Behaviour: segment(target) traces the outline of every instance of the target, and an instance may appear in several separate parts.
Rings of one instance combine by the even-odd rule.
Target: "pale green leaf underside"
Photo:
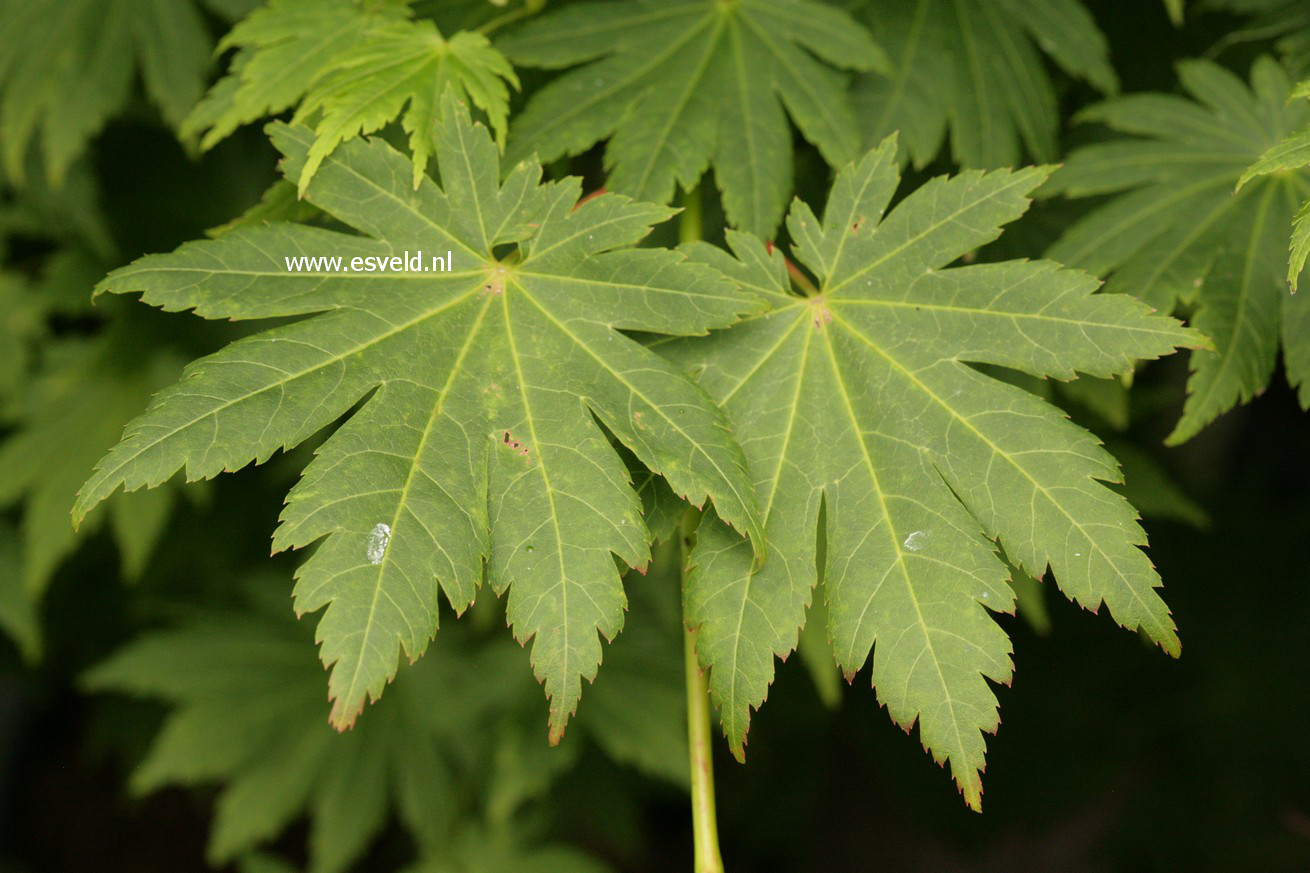
[[[169,124],[176,126],[201,96],[211,43],[204,20],[192,0],[62,0],[58,3],[17,1],[0,8],[0,159],[9,178],[22,181],[29,146],[35,141],[40,147],[46,173],[52,182],[61,183],[69,167],[104,125],[126,106],[137,67],[148,94]]]
[[[580,152],[609,137],[604,163],[610,172],[607,188],[643,199],[669,203],[678,185],[689,191],[712,166],[730,223],[763,236],[773,236],[791,190],[792,140],[787,114],[834,166],[852,158],[858,148],[858,132],[845,96],[846,78],[834,68],[889,71],[885,55],[858,24],[837,9],[807,0],[640,0],[573,5],[535,21],[497,43],[512,60],[520,65],[554,68],[582,65],[541,88],[514,122],[507,152],[514,159],[535,153],[545,161]]]
[[[1283,316],[1293,308],[1282,263],[1287,247],[1287,229],[1299,204],[1310,194],[1310,175],[1292,168],[1275,175],[1255,176],[1247,170],[1310,119],[1310,108],[1300,101],[1288,102],[1291,85],[1285,71],[1270,59],[1260,59],[1252,69],[1250,86],[1217,65],[1197,61],[1180,65],[1180,76],[1191,97],[1151,94],[1132,95],[1086,111],[1086,120],[1099,121],[1128,137],[1076,150],[1052,181],[1052,190],[1075,196],[1119,194],[1072,227],[1048,252],[1052,258],[1108,277],[1108,289],[1134,294],[1163,311],[1171,311],[1179,300],[1197,305],[1194,326],[1214,340],[1215,350],[1194,354],[1184,413],[1169,441],[1184,442],[1237,402],[1245,402],[1265,387],[1275,367]],[[1294,385],[1307,382],[1306,354],[1285,343],[1287,372]]]
[[[1117,90],[1117,80],[1108,58],[1108,46],[1090,15],[1078,0],[1001,0],[985,3],[956,0],[864,0],[853,5],[891,55],[896,72],[889,78],[867,76],[858,80],[853,97],[866,142],[875,143],[895,130],[900,132],[908,158],[921,167],[935,159],[949,127],[953,157],[961,166],[995,167],[1018,164],[1022,151],[1044,161],[1057,157],[1058,116],[1055,93],[1038,46],[1069,74],[1085,79],[1104,93]]]
[[[729,236],[736,259],[704,246],[695,253],[771,303],[769,311],[707,339],[663,342],[658,348],[692,372],[728,413],[749,460],[765,521],[770,556],[762,568],[752,568],[750,546],[717,522],[703,523],[684,597],[689,621],[700,626],[698,649],[729,740],[740,754],[752,708],[762,703],[773,675],[773,658],[793,649],[816,578],[816,531],[821,503],[826,507],[824,584],[828,629],[838,663],[850,676],[873,655],[873,684],[894,720],[908,729],[917,719],[923,743],[939,761],[948,760],[970,806],[980,802],[985,732],[996,729],[997,703],[987,680],[1009,682],[1010,644],[987,610],[1011,611],[1013,597],[992,539],[1029,573],[1040,576],[1050,565],[1064,593],[1092,610],[1105,602],[1114,618],[1176,654],[1178,641],[1132,507],[1100,482],[1118,480],[1118,466],[1093,437],[1036,396],[978,373],[969,363],[987,363],[1067,380],[1079,372],[1105,377],[1200,337],[1123,295],[1095,295],[1096,280],[1048,262],[1013,262],[942,269],[992,238],[1028,208],[1027,194],[1047,176],[1042,168],[933,179],[882,218],[900,178],[891,141],[839,174],[822,222],[798,202],[787,219],[797,258],[820,278],[819,295],[803,299],[788,292],[783,258],[742,234]]]
[[[357,236],[287,224],[234,230],[213,241],[190,243],[170,255],[148,257],[110,275],[102,290],[142,293],[146,301],[169,310],[190,308],[207,318],[260,318],[320,314],[255,335],[195,363],[134,422],[79,495],[77,516],[117,489],[155,485],[185,465],[188,480],[210,477],[297,444],[365,399],[363,406],[325,442],[290,495],[274,542],[279,549],[325,540],[300,570],[295,600],[301,613],[326,607],[318,631],[338,725],[347,725],[395,672],[401,650],[417,659],[436,629],[439,589],[459,612],[471,603],[485,571],[497,594],[509,590],[508,616],[520,641],[533,637],[532,662],[551,699],[551,735],[558,738],[602,655],[598,633],[612,638],[621,628],[625,598],[613,554],[632,567],[648,561],[648,535],[628,472],[598,422],[692,502],[713,498],[719,513],[763,544],[744,460],[723,416],[700,389],[619,330],[695,335],[731,323],[754,304],[715,273],[666,250],[615,250],[636,242],[671,211],[608,194],[578,206],[578,180],[539,185],[540,165],[522,162],[500,183],[497,150],[488,133],[448,94],[436,146],[442,187],[426,178],[413,190],[412,164],[382,142],[348,141],[325,160],[306,195],[316,206],[366,235]],[[291,255],[389,256],[422,250],[424,258],[450,253],[453,271],[428,273],[288,272],[282,258]],[[288,178],[297,178],[314,135],[303,127],[272,126]],[[522,259],[498,261],[492,251],[516,242]]]

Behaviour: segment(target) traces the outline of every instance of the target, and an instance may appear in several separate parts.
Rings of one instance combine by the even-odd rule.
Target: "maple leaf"
[[[816,294],[792,294],[783,255],[744,233],[728,233],[734,257],[703,244],[690,250],[771,304],[768,311],[707,339],[662,342],[659,349],[691,372],[729,415],[747,453],[764,517],[770,558],[755,569],[749,545],[717,522],[702,523],[683,597],[689,622],[699,626],[698,648],[728,739],[740,757],[752,708],[762,703],[773,674],[773,659],[793,649],[816,578],[823,578],[829,637],[842,670],[850,677],[873,655],[872,682],[893,719],[907,730],[917,721],[922,741],[938,761],[948,760],[968,804],[979,807],[985,748],[981,733],[997,727],[997,701],[987,681],[1010,681],[1010,642],[987,612],[1012,610],[1013,597],[994,539],[1017,566],[1039,577],[1049,565],[1066,596],[1092,610],[1105,603],[1115,620],[1177,655],[1179,643],[1131,505],[1101,483],[1119,480],[1119,468],[1094,437],[1032,394],[980,373],[969,364],[990,364],[1045,377],[1108,376],[1202,338],[1124,295],[1097,295],[1095,278],[1045,262],[1012,261],[942,269],[1000,234],[1000,226],[1021,216],[1049,169],[965,173],[931,180],[882,217],[899,181],[894,139],[838,173],[822,222],[798,201],[787,219],[796,258],[819,278]],[[824,567],[816,573],[816,535],[821,505],[826,515]]]
[[[1190,96],[1145,94],[1127,96],[1084,110],[1083,120],[1099,122],[1127,136],[1076,150],[1052,181],[1049,193],[1079,196],[1119,194],[1071,227],[1049,251],[1051,258],[1108,277],[1108,290],[1131,293],[1166,313],[1179,305],[1196,306],[1193,325],[1214,340],[1215,351],[1193,354],[1184,413],[1168,440],[1172,445],[1187,440],[1236,403],[1245,402],[1268,385],[1282,336],[1288,380],[1301,387],[1303,404],[1310,405],[1310,302],[1291,294],[1280,264],[1296,206],[1310,194],[1310,175],[1296,172],[1260,177],[1233,192],[1251,164],[1310,119],[1310,105],[1288,99],[1292,89],[1286,71],[1267,57],[1253,64],[1250,88],[1233,74],[1208,61],[1189,61],[1178,66],[1182,84]]]
[[[1295,133],[1266,151],[1242,176],[1238,183],[1239,189],[1255,178],[1272,174],[1280,174],[1310,166],[1310,128]],[[1297,289],[1299,277],[1310,254],[1310,201],[1306,201],[1294,218],[1288,279],[1293,291]],[[1292,99],[1310,97],[1310,79],[1299,85],[1292,95]]]
[[[220,866],[279,834],[301,815],[309,815],[309,871],[335,873],[349,869],[384,827],[392,808],[419,845],[431,851],[446,849],[452,829],[468,826],[455,800],[463,762],[489,759],[487,744],[503,743],[499,723],[512,717],[521,722],[534,690],[520,666],[521,655],[512,644],[475,647],[452,638],[443,641],[441,655],[404,671],[377,714],[346,735],[336,735],[323,721],[322,674],[302,629],[283,615],[283,606],[271,602],[246,612],[192,611],[190,621],[176,628],[145,634],[84,675],[82,686],[91,691],[124,693],[167,702],[170,711],[131,780],[133,793],[145,794],[169,785],[220,785],[208,849],[209,861]],[[545,778],[569,762],[566,755],[554,762],[516,757],[525,778]]]
[[[666,250],[623,250],[673,211],[608,193],[579,204],[578,179],[540,185],[540,164],[523,161],[502,182],[492,137],[448,91],[435,150],[442,180],[411,189],[412,164],[382,141],[348,141],[327,158],[307,191],[308,200],[365,236],[285,224],[241,229],[118,269],[100,290],[143,293],[143,300],[169,310],[191,308],[206,318],[314,317],[254,335],[190,366],[182,381],[161,394],[102,462],[78,498],[76,517],[116,490],[157,484],[185,465],[188,480],[211,477],[300,442],[367,398],[367,402],[324,443],[291,493],[274,541],[278,550],[326,540],[300,569],[295,604],[301,613],[327,607],[318,629],[338,726],[347,726],[395,672],[400,649],[417,659],[436,629],[439,589],[459,612],[471,603],[485,570],[496,593],[509,589],[508,616],[521,642],[533,637],[532,661],[551,701],[551,737],[557,740],[602,657],[598,631],[611,639],[621,628],[625,599],[612,553],[631,567],[647,563],[649,537],[625,465],[596,421],[688,500],[712,498],[722,516],[763,543],[744,459],[721,413],[698,387],[620,330],[692,335],[729,324],[755,304],[713,271]],[[419,251],[447,256],[451,272],[381,273],[325,268],[307,273],[288,272],[285,256],[388,257]],[[288,179],[299,176],[314,137],[305,127],[272,126]]]
[[[639,0],[635,2],[581,3],[545,16],[497,42],[515,64],[554,69],[577,66],[540,89],[515,120],[506,153],[513,160],[535,152],[544,161],[582,152],[609,136],[605,154],[609,189],[647,200],[669,202],[677,185],[689,191],[712,166],[730,223],[770,237],[781,218],[792,184],[792,135],[786,121],[787,113],[831,165],[851,160],[858,148],[858,134],[846,95],[846,77],[833,68],[889,71],[886,56],[862,27],[838,9],[805,0]]]
[[[116,496],[102,513],[76,532],[68,523],[68,510],[89,471],[152,393],[175,379],[182,365],[168,349],[130,354],[125,350],[139,348],[145,337],[130,324],[116,324],[94,339],[49,340],[42,347],[43,366],[24,374],[24,387],[13,402],[12,429],[0,443],[0,507],[21,503],[22,589],[34,603],[41,597],[59,564],[107,519],[118,543],[125,578],[139,577],[163,532],[173,506],[174,490],[169,487],[150,494]],[[78,283],[84,295],[93,283]]]
[[[11,639],[25,660],[31,662],[39,656],[41,649],[40,624],[34,602],[25,589],[22,580],[22,564],[17,536],[7,522],[0,521],[0,630]]]
[[[1252,20],[1244,27],[1236,29],[1226,34],[1212,52],[1232,44],[1275,40],[1277,49],[1291,64],[1303,63],[1303,59],[1310,54],[1310,9],[1300,0],[1204,0],[1203,8],[1252,16]]]
[[[0,6],[0,145],[0,156],[9,177],[23,181],[29,143],[39,138],[48,177],[54,184],[62,181],[71,163],[110,119],[123,109],[130,96],[135,67],[139,67],[146,91],[170,125],[177,126],[201,96],[212,43],[202,15],[193,0],[63,0],[58,4],[12,0]]]
[[[856,81],[853,98],[867,142],[876,143],[893,131],[899,131],[908,157],[920,168],[936,158],[949,127],[953,158],[962,166],[988,168],[1019,164],[1020,144],[1039,162],[1057,157],[1058,114],[1055,93],[1038,46],[1067,74],[1087,81],[1104,93],[1117,91],[1117,78],[1108,60],[1108,44],[1079,0],[1002,0],[986,3],[951,0],[862,0],[851,5],[891,56],[896,72],[889,78],[866,76]]]
[[[379,129],[398,114],[406,104],[401,123],[410,136],[410,146],[414,159],[414,183],[416,188],[435,145],[438,111],[445,88],[453,86],[487,114],[490,125],[500,139],[505,137],[509,97],[506,81],[518,88],[518,80],[509,64],[481,33],[460,32],[445,40],[431,21],[395,23],[373,30],[363,44],[337,58],[324,76],[307,93],[295,118],[301,121],[322,115],[315,127],[318,134],[299,179],[301,194],[324,157],[342,140]]]
[[[509,96],[506,83],[519,86],[512,68],[481,33],[459,32],[446,39],[431,20],[410,21],[408,7],[395,4],[361,4],[348,0],[276,0],[239,23],[220,43],[220,48],[240,47],[228,76],[219,81],[185,124],[184,134],[202,134],[201,148],[211,148],[241,125],[300,103],[294,120],[311,123],[317,135],[297,182],[301,195],[325,156],[346,139],[375,131],[399,116],[411,139],[414,185],[418,185],[435,144],[442,95],[450,87],[485,112],[498,137],[504,138]]]

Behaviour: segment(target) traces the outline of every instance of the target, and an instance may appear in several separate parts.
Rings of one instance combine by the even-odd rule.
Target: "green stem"
[[[706,677],[699,664],[696,652],[697,632],[687,625],[685,629],[684,648],[692,811],[694,842],[695,873],[725,873],[718,840],[712,760],[710,702]],[[679,238],[682,243],[700,240],[702,236],[702,217],[701,194],[698,186],[684,194],[679,225]],[[689,507],[682,520],[679,531],[681,581],[684,587],[690,563],[690,554],[701,512]]]
[[[719,846],[713,774],[710,703],[705,673],[701,670],[696,653],[697,631],[686,627],[684,639],[685,673],[694,847],[695,873],[725,873]],[[700,512],[691,508],[684,517],[679,534],[681,546],[681,572],[685,578],[689,564],[689,555]]]

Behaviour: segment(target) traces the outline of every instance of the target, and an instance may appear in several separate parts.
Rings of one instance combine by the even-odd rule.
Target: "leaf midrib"
[[[545,306],[516,278],[512,281],[516,289],[562,333],[635,396],[639,398],[674,430],[682,436],[715,471],[731,491],[744,512],[752,505],[738,490],[733,477],[726,473],[715,459],[672,418],[667,413],[661,404],[655,403],[634,385],[622,374],[616,370]],[[760,555],[765,545],[757,531],[752,540],[762,540],[753,544]],[[749,526],[751,520],[747,517],[741,520]],[[632,342],[627,337],[623,337],[625,341]]]
[[[970,759],[964,748],[962,735],[956,715],[955,703],[933,643],[931,629],[924,618],[889,507],[867,444],[862,435],[863,430],[851,401],[851,396],[841,372],[839,360],[832,343],[830,333],[824,330],[824,343],[832,368],[835,384],[852,427],[852,433],[860,449],[864,463],[886,524],[891,546],[896,557],[895,563],[915,611],[915,615],[940,683],[941,690],[950,711],[950,723],[962,771],[970,767],[970,791],[977,780],[977,767]],[[854,640],[858,635],[866,614],[881,586],[881,581],[869,595],[851,636]],[[902,699],[908,701],[908,686],[913,670],[907,672],[905,689],[902,693]],[[955,776],[963,789],[965,783],[964,772],[956,771]],[[848,653],[848,666],[852,656]]]
[[[1086,530],[1050,492],[1043,484],[1036,480],[1028,470],[998,446],[966,417],[962,415],[896,359],[842,318],[834,306],[833,311],[834,323],[838,324],[850,334],[872,350],[918,389],[922,391],[953,418],[973,434],[998,456],[1003,458],[1026,479],[1090,542],[1090,548],[1098,552],[1109,566],[1114,568],[1116,577],[1120,584],[1143,609],[1145,615],[1149,617],[1153,612],[1133,587],[1124,578],[1116,563],[1101,547],[1099,540],[1091,536]],[[1163,646],[1175,634],[1166,630],[1155,637],[1158,643]],[[1156,631],[1160,632],[1164,628],[1152,621]]]
[[[94,479],[98,487],[85,493],[90,494],[99,489],[99,483],[116,476],[124,468],[163,442],[190,428],[202,420],[221,413],[231,407],[272,389],[282,389],[285,385],[313,372],[340,362],[407,330],[462,303],[479,290],[480,282],[467,291],[450,300],[429,309],[412,318],[325,360],[291,373],[282,378],[224,402],[214,407],[157,437],[135,451],[115,465],[97,472]],[[86,499],[80,495],[73,512],[83,510]]]
[[[464,362],[476,336],[480,332],[491,298],[486,297],[472,326],[452,365],[446,380],[433,404],[432,411],[426,423],[397,502],[390,529],[392,539],[396,536],[402,514],[407,510],[408,496],[416,475],[420,470],[422,457],[436,421],[440,418],[445,401],[458,376],[462,371]],[[394,550],[388,548],[383,551],[382,562],[378,569],[373,594],[359,647],[360,656],[356,659],[344,700],[353,702],[370,635],[374,629],[376,609],[383,590],[387,568],[392,564],[391,556]],[[413,583],[405,577],[412,587]]]

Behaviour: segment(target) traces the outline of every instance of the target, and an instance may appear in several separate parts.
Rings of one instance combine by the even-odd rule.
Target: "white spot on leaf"
[[[909,534],[905,539],[903,543],[903,547],[908,550],[917,552],[924,548],[924,541],[928,535],[926,531],[918,530]]]
[[[369,562],[374,565],[380,564],[385,554],[391,534],[391,528],[386,523],[377,523],[368,536],[366,555]]]

